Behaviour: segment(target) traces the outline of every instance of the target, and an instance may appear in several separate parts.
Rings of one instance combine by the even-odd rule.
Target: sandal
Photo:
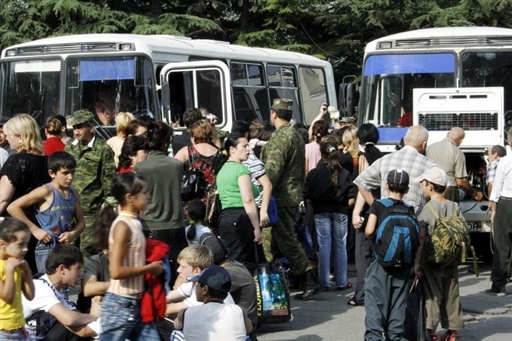
[[[365,304],[363,303],[359,303],[354,300],[355,299],[350,299],[347,303],[348,305],[353,306],[361,306]]]
[[[336,290],[340,290],[339,291],[348,289],[352,288],[352,283],[348,282],[346,286],[342,287],[337,287]]]

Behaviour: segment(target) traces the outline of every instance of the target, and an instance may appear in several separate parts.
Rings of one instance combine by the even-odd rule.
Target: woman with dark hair
[[[366,271],[371,262],[373,254],[373,250],[371,242],[366,238],[363,224],[365,213],[369,207],[360,193],[358,193],[352,216],[352,222],[355,229],[355,260],[357,275],[357,281],[354,295],[347,303],[353,306],[364,305],[364,279]],[[354,178],[365,170],[378,159],[385,155],[375,146],[379,139],[379,132],[373,124],[367,123],[361,125],[356,133],[360,144],[364,150],[359,157],[358,167],[354,171]],[[380,198],[380,187],[372,192],[375,198]]]
[[[146,134],[147,138],[148,155],[146,160],[136,163],[134,167],[134,172],[145,174],[148,192],[151,198],[147,206],[146,210],[142,211],[141,220],[144,230],[149,231],[149,237],[167,243],[170,248],[170,258],[173,263],[172,270],[172,278],[176,278],[177,257],[181,250],[188,246],[185,233],[185,223],[180,192],[182,184],[183,172],[183,166],[177,159],[168,156],[167,152],[173,133],[172,129],[167,123],[160,121],[149,122]]]
[[[145,136],[132,135],[127,137],[124,141],[119,158],[119,162],[117,170],[118,173],[133,171],[133,168],[136,163],[146,160],[147,156],[147,140]]]
[[[137,136],[142,135],[146,132],[148,128],[149,122],[139,119],[134,119],[130,121],[126,127],[125,134],[126,136],[139,135]]]
[[[230,259],[238,261],[242,263],[250,268],[249,264],[255,264],[254,241],[260,244],[262,239],[257,207],[254,198],[259,195],[259,189],[251,182],[251,173],[247,167],[241,163],[248,158],[250,151],[248,140],[240,133],[231,133],[226,137],[224,145],[229,157],[220,170],[217,176],[216,182],[222,209],[219,224],[219,233],[230,249]],[[264,259],[261,246],[257,249],[260,254],[260,259]]]
[[[334,260],[334,278],[337,289],[341,290],[352,287],[347,278],[347,251],[346,246],[348,227],[348,219],[349,207],[353,205],[355,190],[350,173],[341,167],[338,160],[338,147],[335,142],[322,140],[320,144],[321,160],[316,168],[310,171],[306,178],[305,189],[305,198],[308,204],[312,204],[317,235],[319,253],[318,258],[318,276],[320,282],[326,290],[330,289],[329,280],[331,257],[331,250]]]
[[[305,165],[306,175],[313,169],[316,167],[321,158],[320,147],[320,142],[322,138],[328,134],[329,124],[323,120],[319,120],[313,123],[312,131],[313,141],[305,145],[305,157],[306,155]]]

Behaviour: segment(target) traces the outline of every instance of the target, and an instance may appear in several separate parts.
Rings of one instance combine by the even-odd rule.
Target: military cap
[[[351,116],[345,116],[340,119],[340,123],[348,123],[350,124],[355,123],[356,120],[355,117]]]
[[[69,125],[74,126],[89,122],[93,120],[94,119],[94,115],[89,110],[85,109],[81,109],[74,112],[73,115],[67,118],[68,122]]]
[[[271,109],[274,110],[284,110],[291,111],[292,109],[293,101],[289,99],[283,98],[276,98],[278,99],[274,99],[273,102]]]

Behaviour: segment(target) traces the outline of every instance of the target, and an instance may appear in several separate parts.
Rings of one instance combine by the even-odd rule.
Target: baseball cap
[[[396,169],[389,171],[387,178],[387,183],[395,184],[399,185],[408,186],[409,184],[409,177],[408,173],[404,170],[400,169]]]
[[[69,125],[74,126],[89,122],[93,120],[94,116],[89,110],[85,109],[81,109],[74,112],[73,115],[67,118],[68,124]]]
[[[428,169],[420,176],[414,178],[413,181],[418,182],[423,182],[421,181],[426,180],[431,183],[436,184],[442,186],[446,186],[448,182],[447,176],[446,174],[441,168],[437,167],[433,167]]]
[[[202,234],[199,240],[199,244],[208,247],[212,252],[214,259],[214,264],[220,264],[228,258],[228,249],[222,240],[216,236],[212,233],[207,233]]]
[[[293,102],[291,99],[283,98],[276,98],[278,99],[274,99],[273,102],[271,109],[276,110],[286,110],[291,111],[292,109]]]
[[[231,278],[228,272],[222,267],[217,265],[213,265],[206,268],[198,275],[187,278],[190,282],[198,282],[207,285],[211,289],[223,292],[229,292],[231,285]]]

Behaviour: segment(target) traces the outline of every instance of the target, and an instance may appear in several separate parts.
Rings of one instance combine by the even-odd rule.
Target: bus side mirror
[[[171,101],[170,96],[170,87],[169,82],[164,82],[161,88],[161,95],[162,105],[164,109],[166,112],[169,111],[171,106],[170,105]]]
[[[339,85],[338,98],[338,109],[343,110],[346,116],[353,116],[354,112],[354,88],[355,86],[353,82],[349,82],[350,79],[356,80],[358,78],[354,75],[344,76],[342,83]]]

